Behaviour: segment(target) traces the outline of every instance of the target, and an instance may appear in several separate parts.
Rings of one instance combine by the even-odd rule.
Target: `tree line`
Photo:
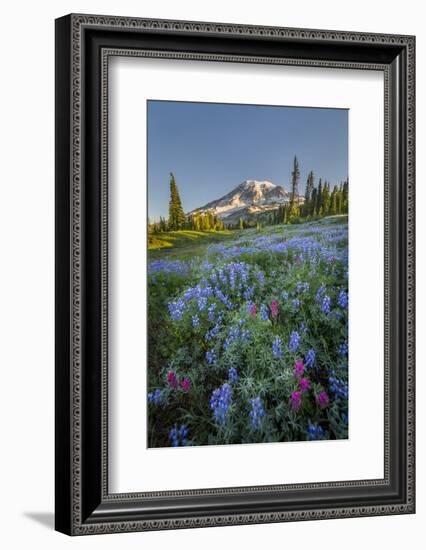
[[[293,223],[312,218],[318,218],[331,215],[344,214],[348,214],[349,204],[349,184],[348,179],[338,185],[334,185],[332,190],[329,182],[325,180],[324,183],[320,177],[317,185],[315,185],[315,177],[313,171],[309,172],[306,183],[304,196],[301,200],[298,190],[300,176],[299,163],[295,155],[293,165],[290,201],[288,205],[282,205],[276,210],[270,213],[268,220],[269,224]]]
[[[276,209],[256,216],[252,219],[246,220],[242,218],[235,224],[226,224],[217,216],[211,213],[185,215],[176,182],[173,173],[170,174],[170,195],[168,220],[160,216],[160,220],[152,223],[148,222],[148,231],[154,233],[169,231],[189,230],[204,231],[221,231],[225,229],[243,229],[255,226],[259,229],[262,225],[271,225],[293,223],[300,223],[307,220],[338,214],[347,214],[349,207],[349,184],[348,179],[338,185],[334,185],[332,190],[329,182],[320,178],[316,186],[313,170],[309,172],[306,183],[304,196],[299,195],[298,187],[300,180],[300,172],[298,160],[295,155],[292,169],[290,199],[288,204],[281,205]]]
[[[296,223],[326,216],[341,214],[347,214],[349,205],[348,194],[348,180],[346,180],[339,185],[335,185],[330,193],[330,184],[326,181],[324,182],[320,179],[317,187],[313,187],[309,195],[304,197],[304,202],[298,205],[282,205],[268,215],[266,222],[269,225]]]

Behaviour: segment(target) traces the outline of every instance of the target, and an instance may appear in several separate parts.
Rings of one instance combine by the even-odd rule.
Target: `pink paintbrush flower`
[[[185,378],[181,381],[181,385],[182,389],[186,392],[190,392],[189,391],[191,387],[191,382],[189,378]]]
[[[178,379],[176,373],[173,371],[169,371],[169,372],[167,375],[167,381],[169,384],[173,389],[177,389],[178,387]]]
[[[257,314],[257,308],[256,304],[253,303],[249,305],[249,313],[252,318],[255,318]]]
[[[301,378],[299,382],[301,392],[305,392],[305,391],[309,390],[310,386],[310,382],[309,378]]]
[[[302,359],[298,359],[295,363],[294,371],[294,375],[296,379],[300,379],[303,375],[304,371],[304,364]]]
[[[317,395],[316,399],[318,406],[322,409],[328,407],[329,403],[329,399],[328,394],[324,391],[322,391]]]
[[[271,301],[271,305],[270,307],[271,311],[271,315],[274,320],[278,317],[279,309],[277,299],[276,301],[275,299]]]
[[[290,401],[290,405],[293,410],[293,411],[297,412],[300,408],[302,404],[302,399],[301,392],[299,391],[295,391],[291,394]]]

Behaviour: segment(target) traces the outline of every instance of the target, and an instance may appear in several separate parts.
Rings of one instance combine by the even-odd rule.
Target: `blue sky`
[[[148,213],[151,220],[157,220],[161,216],[167,217],[168,211],[170,171],[174,173],[185,212],[196,208],[229,192],[246,179],[268,180],[289,190],[294,154],[298,157],[301,175],[299,192],[303,193],[308,172],[313,169],[316,185],[320,176],[330,182],[332,187],[348,177],[348,111],[341,109],[307,108],[159,101],[149,100],[148,105]]]

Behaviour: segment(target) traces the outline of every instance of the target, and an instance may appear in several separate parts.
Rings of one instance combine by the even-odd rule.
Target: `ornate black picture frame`
[[[56,20],[56,427],[56,530],[72,535],[304,520],[415,513],[414,390],[414,280],[415,88],[415,37],[407,36],[191,22],[72,14]],[[288,485],[238,487],[145,493],[113,494],[108,492],[107,444],[108,366],[107,196],[108,192],[107,145],[108,102],[107,87],[108,57],[117,55],[163,58],[291,65],[383,71],[385,85],[384,203],[385,217],[385,290],[384,479]]]

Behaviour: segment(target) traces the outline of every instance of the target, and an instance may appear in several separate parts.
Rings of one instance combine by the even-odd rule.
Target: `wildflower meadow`
[[[348,435],[348,238],[347,216],[335,216],[296,225],[283,225],[232,232],[229,239],[196,248],[194,255],[190,247],[149,255],[148,278],[148,447],[214,445],[345,439]]]

